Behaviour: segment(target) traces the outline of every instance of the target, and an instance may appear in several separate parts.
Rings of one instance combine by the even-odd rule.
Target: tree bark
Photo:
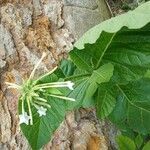
[[[22,83],[22,79],[27,79],[31,71],[41,56],[43,51],[49,55],[44,60],[36,74],[37,76],[46,71],[51,69],[56,66],[59,60],[64,57],[67,57],[67,52],[73,47],[73,43],[86,31],[93,26],[109,18],[110,16],[109,12],[105,3],[103,0],[31,0],[1,0],[0,3],[0,73],[0,149],[5,150],[26,150],[31,149],[27,141],[21,132],[18,123],[17,104],[19,95],[17,91],[7,88],[5,82],[14,82],[20,84]],[[99,122],[95,114],[95,110],[89,110],[81,109],[66,116],[66,120],[62,123],[61,127],[56,131],[53,138],[43,149],[48,150],[72,150],[70,149],[79,150],[96,150],[100,149],[102,150],[111,149],[111,146],[115,146],[113,137],[117,131],[107,122]]]

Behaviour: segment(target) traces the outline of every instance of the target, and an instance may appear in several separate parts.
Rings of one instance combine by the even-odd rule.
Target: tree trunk
[[[18,95],[17,91],[11,89],[7,89],[5,82],[14,82],[20,84],[22,83],[22,79],[27,79],[31,71],[41,56],[43,51],[49,55],[47,57],[43,62],[36,74],[37,76],[47,70],[49,70],[56,66],[60,59],[67,56],[67,52],[72,48],[74,42],[86,31],[93,26],[109,18],[110,17],[109,12],[105,3],[103,0],[31,0],[1,0],[0,3],[0,57],[0,150],[26,150],[30,149],[27,141],[21,132],[18,123],[17,105],[18,99]],[[79,150],[99,150],[97,149],[105,150],[114,146],[114,137],[113,139],[115,129],[110,126],[108,122],[99,122],[96,117],[95,110],[90,110],[80,109],[79,111],[73,112],[66,116],[66,120],[62,124],[60,128],[56,131],[53,138],[43,149],[48,150],[72,150],[70,149]]]

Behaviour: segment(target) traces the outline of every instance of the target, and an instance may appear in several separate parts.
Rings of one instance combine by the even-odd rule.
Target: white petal
[[[67,85],[70,90],[74,90],[73,85],[74,87],[74,83],[70,81],[68,81]]]
[[[36,108],[38,109],[37,113],[38,112],[40,117],[43,116],[47,115],[46,114],[47,109],[41,106],[42,107]]]
[[[24,114],[19,115],[19,124],[20,124],[24,123],[28,125],[29,123],[29,119],[30,121],[31,117],[27,115],[26,111]]]

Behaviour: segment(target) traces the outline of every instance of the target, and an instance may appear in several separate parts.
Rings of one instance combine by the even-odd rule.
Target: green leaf
[[[83,35],[83,37],[78,40],[75,45],[76,46],[69,54],[72,61],[76,64],[78,68],[91,72],[99,68],[102,64],[107,63],[112,63],[115,69],[114,70],[115,82],[122,82],[136,80],[141,78],[150,67],[150,37],[150,14],[148,13],[150,10],[150,2],[148,2],[133,11],[128,12],[130,13],[124,14],[106,21],[96,26]]]
[[[60,125],[64,119],[65,117],[66,112],[67,114],[66,107],[66,102],[63,100],[62,100],[55,98],[48,97],[48,102],[51,106],[52,107],[47,110],[46,116],[39,117],[39,116],[36,109],[34,107],[32,108],[33,114],[33,125],[29,125],[21,124],[21,127],[22,131],[29,142],[33,150],[39,150],[43,145],[47,144],[50,140],[55,131]]]
[[[114,34],[108,33],[107,35],[107,33],[104,35],[102,34],[99,39],[95,43],[91,45],[87,44],[84,50],[80,50],[76,48],[73,49],[69,54],[69,55],[72,60],[79,68],[90,72],[94,69],[96,69],[100,67],[100,65],[102,58],[104,55],[107,49],[111,43],[112,40],[114,36]]]
[[[115,106],[116,100],[114,93],[114,90],[111,89],[114,88],[109,86],[111,85],[105,85],[107,86],[102,85],[98,87],[98,90],[96,94],[95,100],[96,102],[95,101],[97,115],[102,119],[108,116],[112,111]]]
[[[109,63],[110,64],[105,64],[96,70],[94,70],[92,74],[86,77],[83,75],[84,76],[80,76],[80,71],[79,74],[75,74],[78,75],[79,75],[80,79],[78,80],[74,80],[75,86],[74,90],[73,91],[69,91],[68,96],[68,97],[72,97],[72,98],[76,99],[76,102],[70,104],[69,108],[72,108],[76,106],[78,108],[82,106],[82,104],[83,102],[85,107],[87,102],[88,105],[89,103],[89,102],[96,91],[98,86],[98,84],[106,82],[108,82],[113,74],[113,65]]]
[[[82,79],[75,82],[74,90],[73,91],[69,91],[69,94],[68,92],[67,97],[71,97],[75,99],[76,101],[74,103],[70,102],[68,102],[68,106],[67,106],[69,110],[75,109],[76,108],[80,108],[82,105],[83,101],[85,98],[86,91],[90,84],[88,78],[89,80],[88,76],[87,78]]]
[[[98,70],[94,70],[91,77],[90,78],[90,83],[96,82],[96,83],[100,84],[101,83],[108,82],[110,79],[112,77],[114,68],[112,64],[108,63],[109,64],[105,64],[97,69]]]
[[[150,150],[150,141],[148,142],[147,142],[144,146],[142,150]]]
[[[120,93],[118,92],[116,94],[116,104],[113,110],[109,116],[108,116],[110,120],[122,133],[123,134],[130,137],[134,137],[134,133],[130,128],[128,124],[126,123],[127,107],[127,103],[124,97],[125,96],[120,95]],[[118,91],[117,89],[115,90]]]
[[[84,98],[82,103],[81,107],[86,108],[95,108],[95,106],[94,97],[90,97],[88,98]]]
[[[110,120],[114,123],[118,125],[124,123],[126,119],[127,109],[127,102],[124,97],[125,96],[123,96],[119,94],[117,94],[116,97],[116,104],[113,111],[112,112],[109,117]]]
[[[136,150],[136,145],[135,147],[134,141],[127,137],[122,135],[121,135],[117,137],[117,142],[119,146],[119,150]]]
[[[98,84],[95,82],[91,83],[89,83],[89,84],[86,90],[85,95],[85,100],[87,97],[87,99],[92,97],[96,91],[98,87]],[[90,82],[90,80],[88,81]]]
[[[89,79],[89,83],[90,83],[88,88],[87,89],[86,94],[86,98],[92,97],[96,91],[98,86],[98,84],[104,83],[109,81],[111,78],[112,77],[114,68],[112,64],[108,63],[109,64],[105,64],[97,69],[98,70],[94,70],[90,78]]]
[[[79,69],[84,70],[90,72],[92,72],[93,68],[92,66],[92,62],[93,56],[89,56],[91,55],[88,53],[83,52],[85,51],[81,51],[79,52],[76,48],[70,52],[69,55],[71,59]]]
[[[124,86],[121,86],[117,85],[118,89],[119,89],[124,101],[125,101],[126,105],[126,107],[119,109],[122,109],[122,111],[126,111],[126,117],[128,126],[134,130],[135,131],[141,133],[146,134],[150,133],[150,128],[149,124],[150,120],[150,83],[150,79],[141,79],[141,80],[133,82],[130,83]]]
[[[82,78],[84,77],[80,78],[80,80],[74,80],[75,86],[74,85],[74,89],[73,91],[69,91],[66,93],[67,97],[71,97],[75,99],[76,101],[74,103],[70,102],[68,102],[68,107],[67,105],[68,110],[71,110],[77,108],[75,109],[82,107],[82,106],[84,107],[93,106],[93,102],[94,102],[92,97],[95,91],[95,87],[94,86],[92,90],[94,90],[94,91],[91,91],[90,92],[88,96],[86,95],[87,93],[87,89],[89,89],[90,85],[91,85],[89,81],[89,77],[86,77]]]
[[[71,60],[63,59],[60,64],[60,67],[59,67],[62,71],[65,76],[65,77],[73,75],[74,71],[75,71],[76,67],[73,63],[74,62],[69,61]]]
[[[150,79],[142,79],[140,80],[128,83],[127,85],[117,85],[118,91],[116,95],[117,99],[116,105],[113,110],[111,114],[109,116],[110,120],[117,125],[122,132],[127,133],[132,129],[133,131],[138,132],[144,134],[149,134],[150,132],[150,125],[149,127],[150,118]]]
[[[78,108],[82,106],[88,106],[91,104],[93,107],[93,103],[91,101],[92,97],[96,91],[97,89],[97,85],[104,82],[108,82],[113,74],[113,65],[109,63],[107,64],[105,64],[96,70],[93,71],[93,73],[88,73],[82,70],[78,69],[78,68],[74,70],[74,73],[69,76],[66,77],[65,80],[72,80],[75,84],[74,89],[73,91],[65,90],[65,92],[68,97],[72,97],[73,98],[77,100],[74,103],[70,102],[68,106],[68,108],[69,110],[74,108]],[[63,72],[65,71],[64,68],[67,68],[65,67],[69,65],[66,63],[63,68],[62,71]]]

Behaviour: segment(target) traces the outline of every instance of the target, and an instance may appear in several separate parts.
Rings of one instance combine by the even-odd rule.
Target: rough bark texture
[[[109,12],[103,0],[31,0],[0,0],[0,150],[26,150],[30,149],[28,143],[22,134],[19,128],[18,123],[17,107],[18,97],[17,91],[8,88],[5,84],[6,81],[21,84],[23,79],[27,79],[31,71],[41,56],[42,52],[44,51],[49,55],[45,59],[37,72],[36,76],[54,67],[62,57],[66,57],[67,52],[71,49],[74,42],[77,39],[86,31],[91,27],[109,18]],[[78,111],[70,113],[60,127],[55,133],[53,139],[42,149],[49,150],[68,150],[72,149],[77,150],[97,150],[99,149],[104,150],[111,149],[111,146],[115,146],[113,136],[116,131],[106,122],[99,122],[96,117],[94,110],[86,110],[82,109]]]

